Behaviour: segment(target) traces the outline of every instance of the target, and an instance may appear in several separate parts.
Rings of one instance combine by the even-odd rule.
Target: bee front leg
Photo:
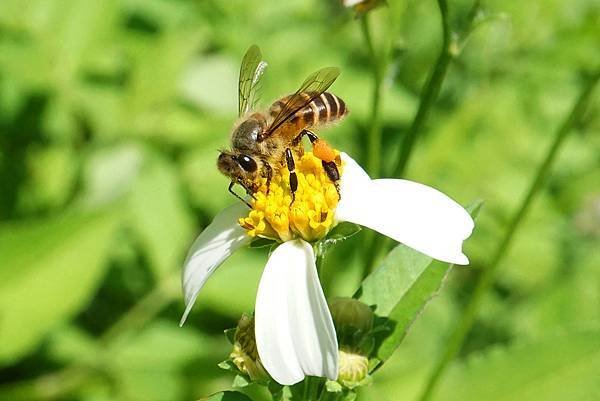
[[[270,185],[273,173],[273,170],[267,160],[262,159],[262,161],[264,168],[265,172],[263,176],[264,177],[266,178],[266,186],[267,188],[266,193],[269,194],[270,189]]]
[[[295,171],[295,164],[292,152],[288,147],[285,152],[286,161],[288,169],[290,174],[289,179],[292,198],[290,205],[295,201],[295,193],[298,187],[298,180],[297,175]]]
[[[227,190],[237,198],[247,205],[248,207],[252,209],[252,205],[251,205],[244,199],[240,196],[234,191],[233,192],[233,187],[235,184],[235,182],[231,181]],[[251,193],[250,195],[252,196]]]

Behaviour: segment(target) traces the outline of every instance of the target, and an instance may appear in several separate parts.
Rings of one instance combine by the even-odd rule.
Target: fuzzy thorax
[[[262,237],[282,241],[287,241],[296,238],[301,238],[307,241],[313,241],[323,238],[335,224],[334,217],[339,198],[336,188],[327,175],[322,166],[322,160],[314,156],[311,152],[306,152],[296,163],[295,169],[298,179],[298,186],[293,204],[289,181],[289,171],[284,167],[275,172],[272,178],[268,192],[264,181],[259,191],[255,193],[251,201],[252,208],[248,216],[240,219],[239,223],[251,237]],[[338,154],[335,160],[341,175],[341,162]]]

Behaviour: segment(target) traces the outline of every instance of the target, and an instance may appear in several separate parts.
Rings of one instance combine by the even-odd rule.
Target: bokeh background
[[[216,366],[231,351],[222,331],[235,325],[242,312],[250,312],[267,250],[246,250],[230,258],[206,285],[186,326],[177,327],[183,308],[179,285],[180,266],[193,239],[220,209],[235,201],[215,166],[218,149],[226,146],[237,111],[237,76],[241,57],[250,44],[259,44],[269,65],[263,81],[262,106],[294,90],[311,71],[333,64],[343,70],[332,90],[346,101],[352,113],[346,121],[322,133],[331,143],[365,162],[373,86],[371,60],[358,20],[336,0],[238,1],[194,0],[3,0],[0,6],[0,400],[192,400],[229,387],[233,377]],[[584,75],[600,63],[600,4],[597,0],[482,1],[484,17],[454,59],[406,171],[407,177],[439,188],[464,205],[484,199],[475,233],[465,246],[472,265],[455,269],[437,298],[425,310],[394,357],[376,374],[374,386],[360,391],[362,398],[383,401],[414,400],[470,295],[475,280],[491,256],[554,136],[582,87]],[[590,399],[600,366],[600,169],[600,106],[597,95],[565,144],[545,186],[522,225],[465,344],[442,384],[438,400]],[[382,176],[389,170],[418,106],[420,92],[442,44],[439,14],[435,1],[393,0],[370,15],[375,46],[392,41],[393,50],[382,93],[381,120],[383,131]],[[327,260],[322,280],[329,295],[351,295],[359,285],[365,259],[362,233],[336,248]],[[452,26],[459,26],[469,13],[470,1],[456,0],[448,4]],[[525,372],[548,366],[545,372],[528,382],[514,382],[515,365]],[[568,349],[559,367],[545,361]],[[265,395],[253,387],[248,390],[257,400]],[[498,383],[508,384],[514,393],[506,393]]]

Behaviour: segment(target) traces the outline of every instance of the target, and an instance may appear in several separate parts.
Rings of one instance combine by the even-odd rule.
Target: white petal
[[[341,198],[336,211],[337,221],[347,221],[366,226],[429,256],[442,261],[458,264],[469,264],[468,259],[462,252],[462,242],[471,235],[474,225],[472,218],[463,207],[438,190],[412,181],[397,179],[385,179],[369,180],[368,176],[360,166],[345,153],[341,156],[345,163],[341,183]]]
[[[203,285],[210,276],[234,251],[250,242],[251,238],[247,235],[245,230],[238,224],[238,219],[246,215],[249,210],[246,206],[240,203],[231,206],[220,212],[195,240],[188,253],[184,266],[182,278],[182,284],[186,308],[179,325],[184,323]]]
[[[258,352],[264,367],[277,382],[284,385],[292,385],[304,379],[306,375],[324,377],[334,380],[337,378],[338,364],[338,347],[332,318],[319,281],[316,269],[313,249],[310,244],[302,240],[284,242],[271,254],[264,271],[259,285],[255,310],[255,331]]]

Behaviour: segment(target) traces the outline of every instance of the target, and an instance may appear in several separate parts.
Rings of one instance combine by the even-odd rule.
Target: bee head
[[[235,153],[228,151],[222,151],[219,156],[217,162],[217,166],[220,171],[234,181],[244,185],[252,183],[257,178],[258,165],[256,161],[252,156],[240,153]]]

